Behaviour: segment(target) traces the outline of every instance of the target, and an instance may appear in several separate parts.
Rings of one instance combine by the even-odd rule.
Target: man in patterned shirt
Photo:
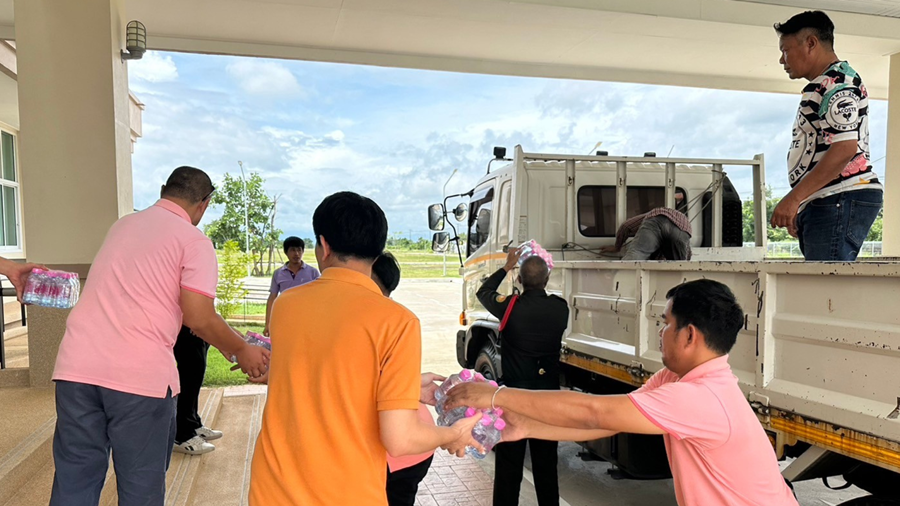
[[[679,211],[669,208],[656,208],[646,213],[632,217],[624,222],[617,231],[616,242],[614,246],[600,248],[604,252],[617,252],[621,250],[627,239],[633,236],[634,240],[629,243],[627,251],[621,260],[637,261],[648,260],[690,260],[691,256],[690,240],[692,235],[691,225],[686,215]]]
[[[771,220],[772,227],[786,227],[790,234],[798,238],[805,260],[826,261],[855,261],[860,248],[881,208],[883,200],[883,189],[869,162],[868,93],[860,77],[847,62],[839,60],[834,50],[834,25],[827,15],[820,11],[807,11],[773,27],[779,35],[780,62],[791,79],[805,78],[810,82],[804,89],[792,132],[793,139],[788,155],[788,171],[791,190],[774,210]]]

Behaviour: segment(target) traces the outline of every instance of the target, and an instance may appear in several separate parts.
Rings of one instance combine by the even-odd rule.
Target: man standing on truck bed
[[[792,132],[793,138],[788,155],[789,182],[792,188],[774,210],[771,220],[772,227],[786,227],[791,235],[798,237],[801,250],[806,260],[825,261],[854,261],[883,203],[883,189],[869,162],[868,95],[861,78],[847,62],[839,60],[834,50],[834,25],[827,15],[820,11],[807,11],[773,27],[779,35],[780,62],[791,79],[803,78],[810,81],[804,89]]]
[[[685,214],[674,209],[662,207],[653,209],[646,213],[631,218],[622,223],[617,232],[615,246],[601,248],[601,252],[617,252],[621,250],[627,239],[633,236],[634,240],[628,244],[627,251],[621,259],[630,261],[661,260],[683,261],[691,259],[691,242],[692,230],[690,222]]]
[[[705,279],[685,283],[669,290],[660,337],[660,346],[664,368],[655,374],[639,389],[627,395],[595,395],[573,392],[536,392],[492,386],[486,383],[463,383],[448,392],[447,410],[461,405],[478,408],[501,407],[509,424],[502,434],[505,441],[531,437],[562,441],[583,441],[609,437],[621,432],[663,435],[674,482],[677,503],[681,506],[711,505],[758,506],[797,506],[797,501],[780,473],[775,453],[728,364],[728,355],[744,322],[744,314],[731,291],[721,283]]]
[[[518,280],[525,289],[520,296],[507,297],[496,292],[507,273],[516,267],[521,256],[521,250],[511,249],[508,253],[506,264],[486,280],[477,292],[478,299],[487,310],[501,321],[501,382],[506,386],[536,390],[559,390],[559,353],[563,335],[568,323],[568,307],[564,299],[544,292],[551,273],[546,262],[536,255],[525,259],[520,269]],[[536,494],[540,506],[559,506],[559,493],[557,467],[557,442],[539,439],[524,439],[496,445],[496,458],[493,506],[517,506],[523,471],[526,443],[530,445]]]

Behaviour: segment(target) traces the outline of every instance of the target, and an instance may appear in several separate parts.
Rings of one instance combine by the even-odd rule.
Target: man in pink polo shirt
[[[179,380],[172,348],[182,322],[202,338],[230,357],[235,357],[242,370],[253,378],[265,374],[269,352],[247,344],[214,310],[214,296],[217,283],[217,260],[210,240],[196,227],[207,208],[214,188],[207,174],[192,167],[179,167],[172,173],[161,190],[161,199],[148,209],[119,219],[111,228],[92,265],[79,302],[69,315],[53,377],[56,382],[57,422],[53,446],[55,473],[50,506],[97,506],[105,479],[111,449],[114,459],[120,506],[132,505],[163,506],[165,498],[165,479],[175,432],[175,397],[179,392]]]
[[[608,437],[620,432],[663,435],[673,476],[676,498],[679,506],[716,505],[745,506],[798,506],[795,497],[780,473],[775,454],[760,424],[741,390],[728,364],[728,355],[743,324],[744,314],[731,291],[723,284],[710,280],[696,280],[675,287],[668,292],[664,326],[660,331],[663,369],[650,378],[644,386],[629,395],[598,396],[573,392],[545,392],[494,388],[484,383],[466,383],[453,388],[449,393],[448,406],[471,405],[477,408],[502,407],[510,423],[503,434],[504,440],[531,437],[544,439],[582,441]]]

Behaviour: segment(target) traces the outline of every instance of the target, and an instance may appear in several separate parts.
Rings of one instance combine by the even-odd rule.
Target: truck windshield
[[[492,204],[494,193],[493,187],[491,187],[480,191],[475,194],[470,202],[468,230],[468,238],[467,257],[473,253],[480,247],[487,242],[491,230]]]

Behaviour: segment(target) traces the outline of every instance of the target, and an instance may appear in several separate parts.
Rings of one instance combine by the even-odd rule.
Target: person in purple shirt
[[[283,249],[289,260],[284,266],[276,270],[273,274],[269,297],[267,301],[265,325],[263,335],[269,336],[269,325],[271,312],[273,304],[278,295],[288,289],[308,283],[320,277],[320,272],[315,268],[305,263],[302,259],[305,249],[305,244],[303,240],[294,236],[290,236],[283,241]]]

